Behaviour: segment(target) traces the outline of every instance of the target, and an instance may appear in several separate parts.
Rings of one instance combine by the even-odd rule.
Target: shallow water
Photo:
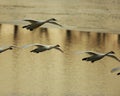
[[[46,29],[41,29],[39,28],[32,32],[22,28],[22,26],[16,26],[8,24],[1,24],[0,29],[0,46],[4,46],[13,44],[18,46],[22,46],[26,44],[36,43],[47,44],[60,44],[62,49],[64,50],[64,54],[56,50],[51,50],[37,54],[29,52],[36,47],[32,47],[24,49],[18,49],[10,50],[0,54],[0,95],[3,96],[41,96],[39,95],[48,96],[120,96],[119,88],[120,90],[120,77],[115,74],[110,72],[112,68],[119,66],[119,62],[111,58],[107,57],[101,60],[94,63],[87,62],[80,60],[86,56],[89,56],[85,54],[77,54],[77,52],[85,51],[87,50],[100,52],[104,53],[112,50],[116,52],[116,56],[120,57],[120,51],[119,53],[120,45],[120,34],[89,32],[63,30],[54,28]]]

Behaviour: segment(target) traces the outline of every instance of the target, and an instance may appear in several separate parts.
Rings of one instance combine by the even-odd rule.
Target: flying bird
[[[53,18],[46,20],[41,22],[41,21],[32,20],[28,19],[27,19],[23,21],[27,21],[31,23],[31,24],[23,26],[22,28],[26,28],[26,29],[31,31],[39,27],[40,26],[41,26],[46,23],[50,23],[61,27],[63,26],[59,24],[54,21],[58,21],[54,18]]]
[[[45,45],[36,43],[34,44],[28,44],[21,47],[23,48],[27,48],[32,46],[36,46],[37,48],[34,49],[29,52],[37,53],[49,50],[54,49],[58,50],[63,53],[63,50],[59,48],[61,46],[57,44],[58,45]]]
[[[82,53],[86,53],[90,55],[91,55],[91,56],[83,58],[82,60],[85,61],[91,61],[93,64],[96,60],[97,61],[107,56],[107,57],[111,57],[111,58],[115,59],[120,62],[120,58],[119,60],[115,55],[114,57],[115,52],[113,51],[108,52],[104,54],[90,51],[86,51],[84,52],[80,52]]]

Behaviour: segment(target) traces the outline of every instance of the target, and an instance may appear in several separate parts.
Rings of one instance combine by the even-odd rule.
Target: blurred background
[[[87,54],[78,54],[79,52],[86,51],[94,51],[103,53],[111,51],[115,51],[117,57],[120,58],[120,39],[119,30],[120,26],[119,21],[120,16],[119,14],[120,4],[120,0],[50,0],[9,0],[0,0],[0,47],[11,45],[22,46],[26,44],[36,43],[45,44],[60,44],[62,50],[64,50],[64,54],[54,49],[49,51],[44,52],[37,54],[29,52],[36,47],[31,47],[24,49],[19,49],[9,50],[4,52],[0,54],[0,95],[3,96],[120,96],[120,77],[116,75],[118,72],[112,73],[110,72],[112,68],[118,67],[120,66],[120,62],[108,57],[94,63],[82,61],[82,58],[87,57]],[[32,31],[27,30],[22,28],[23,25],[28,24],[27,22],[23,21],[24,19],[45,20],[51,18],[56,18],[58,23],[62,24],[63,26],[62,28],[54,25],[46,24]]]

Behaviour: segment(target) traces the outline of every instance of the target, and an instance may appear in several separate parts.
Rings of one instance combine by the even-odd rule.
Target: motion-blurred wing
[[[28,44],[21,47],[22,48],[27,48],[32,46],[43,47],[43,45],[41,44],[36,44],[38,43],[34,44]]]
[[[84,52],[79,52],[76,54],[81,54],[86,53],[90,55],[97,55],[97,53],[90,51],[82,51]]]
[[[111,73],[115,72],[119,70],[120,70],[120,67],[115,67],[117,68],[113,68],[111,71]]]
[[[38,21],[26,19],[26,20],[23,21],[27,21],[31,23],[35,23],[38,22]]]

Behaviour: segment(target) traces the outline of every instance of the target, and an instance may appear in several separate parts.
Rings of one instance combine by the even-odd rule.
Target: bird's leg
[[[91,61],[91,63],[94,63],[96,61]]]
[[[33,29],[31,24],[27,25],[22,27],[25,28],[28,30],[32,31]]]
[[[28,28],[31,24],[27,25],[26,25],[21,28]]]

